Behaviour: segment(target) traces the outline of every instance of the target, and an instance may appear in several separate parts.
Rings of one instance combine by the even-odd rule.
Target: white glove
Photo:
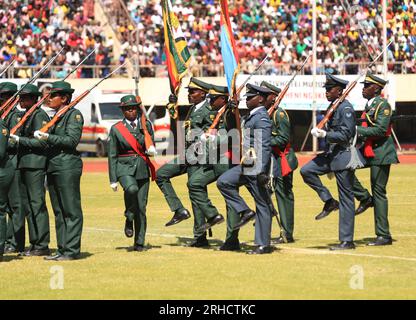
[[[115,183],[111,183],[110,186],[114,192],[117,192],[118,188],[118,183],[117,182]]]
[[[207,140],[207,136],[204,132],[202,135],[201,133],[200,140],[205,143]]]
[[[11,134],[10,133],[9,140],[15,143],[18,143],[19,141],[19,136]]]
[[[150,146],[148,150],[146,152],[147,155],[150,156],[156,156],[157,154],[157,152],[154,146],[152,146],[154,145]]]
[[[314,127],[311,131],[311,133],[314,137],[319,138],[324,138],[326,136],[327,132],[324,130],[319,129],[316,127]]]
[[[49,136],[49,134],[48,133],[44,133],[38,130],[34,132],[34,137],[39,140],[47,140]]]
[[[208,140],[212,142],[214,142],[216,138],[216,135],[211,134],[209,135],[208,136]]]

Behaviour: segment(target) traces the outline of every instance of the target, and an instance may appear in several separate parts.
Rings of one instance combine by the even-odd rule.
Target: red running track
[[[100,160],[98,160],[94,159],[93,161],[86,159],[85,158],[83,162],[84,164],[84,172],[107,172],[108,170],[108,163],[106,159]],[[399,155],[399,157],[400,163],[405,164],[416,164],[416,154],[402,154],[404,155]],[[313,156],[311,155],[299,155],[298,153],[297,158],[298,156],[299,165],[302,166],[313,158]],[[156,167],[158,167],[157,164]]]

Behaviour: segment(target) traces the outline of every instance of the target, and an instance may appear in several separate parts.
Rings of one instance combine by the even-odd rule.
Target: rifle
[[[14,58],[13,59],[5,69],[1,72],[0,77],[1,78],[7,71],[16,61]]]
[[[332,116],[335,111],[341,103],[345,100],[348,95],[356,85],[358,81],[375,63],[383,54],[386,49],[390,46],[393,41],[392,39],[378,56],[371,62],[365,70],[361,72],[357,78],[352,82],[338,99],[331,105],[330,109],[326,112],[325,117],[321,120],[317,126],[318,129],[322,129]]]
[[[38,131],[40,131],[45,133],[52,127],[64,116],[66,112],[75,106],[81,101],[96,87],[102,82],[110,77],[117,71],[123,67],[127,62],[128,61],[126,61],[105,77],[99,81],[93,86],[89,89],[87,90],[67,105],[61,108],[49,122]]]
[[[312,54],[309,54],[302,64],[302,65],[297,67],[295,72],[293,73],[292,77],[289,81],[285,86],[276,99],[272,107],[271,107],[267,110],[270,117],[273,113],[278,107],[283,99],[289,88],[291,84],[294,80],[295,78],[298,74],[304,67],[309,59],[311,55]]]
[[[142,113],[140,119],[144,134],[145,142],[145,146],[147,151],[149,151],[149,149],[155,149],[155,148],[152,137],[148,131],[146,124],[146,120],[148,120],[146,113],[146,111],[142,103],[140,96],[136,96],[136,100],[139,105],[139,109],[140,108]]]
[[[34,112],[36,110],[42,105],[45,100],[49,98],[50,94],[51,93],[48,93],[45,95],[35,104],[28,110],[25,113],[19,122],[10,130],[10,134],[15,134],[19,128],[21,128],[27,120]],[[66,77],[61,80],[64,81],[72,74],[88,59],[91,54],[95,52],[97,48],[96,48],[84,58]]]
[[[236,94],[232,97],[234,101],[238,101],[238,98],[241,92],[250,79],[261,67],[270,57],[268,53],[265,57],[256,68],[238,88],[235,93]],[[216,116],[208,130],[208,134],[211,134],[216,128],[222,116],[226,110],[227,106],[228,105],[224,105],[224,106],[220,108],[216,115]],[[237,123],[237,127],[242,127],[238,125],[239,121],[240,123],[239,119]],[[238,105],[237,108],[238,110]]]
[[[19,99],[18,96],[23,89],[29,84],[32,84],[45,70],[49,68],[49,67],[56,59],[61,53],[64,49],[63,47],[59,52],[46,63],[44,67],[43,67],[26,83],[11,97],[2,105],[0,109],[0,113],[3,112],[1,118],[1,119],[5,119],[17,103]]]

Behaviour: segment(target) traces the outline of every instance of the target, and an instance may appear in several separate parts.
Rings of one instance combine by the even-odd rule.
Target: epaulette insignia
[[[386,116],[390,115],[390,110],[389,109],[385,109],[384,111],[384,115]]]
[[[211,114],[213,115],[210,115],[210,120],[214,120],[215,119],[215,115]]]
[[[81,115],[76,115],[75,117],[78,122],[82,121],[81,120]]]
[[[284,116],[284,112],[280,112],[280,117],[283,118],[284,118],[285,114]]]
[[[42,126],[45,126],[47,123],[47,121],[42,121]]]
[[[5,136],[7,136],[8,132],[7,129],[2,129],[2,134]]]

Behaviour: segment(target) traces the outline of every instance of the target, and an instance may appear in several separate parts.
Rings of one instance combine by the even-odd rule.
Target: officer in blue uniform
[[[318,220],[326,216],[331,212],[339,208],[340,212],[339,225],[339,236],[340,244],[330,247],[330,250],[335,250],[354,249],[355,247],[353,240],[354,230],[354,219],[355,213],[353,187],[354,175],[354,170],[347,168],[351,160],[351,153],[350,149],[352,141],[356,133],[356,119],[352,105],[345,99],[337,108],[329,121],[328,121],[324,130],[313,128],[311,132],[314,137],[326,139],[326,147],[325,151],[303,166],[300,172],[306,184],[316,191],[321,199],[325,204],[323,210],[316,218]],[[331,102],[329,109],[336,100],[340,97],[348,82],[327,73],[325,86],[327,99]],[[328,190],[323,184],[318,176],[334,172],[336,177],[337,184],[340,202],[336,201]]]
[[[251,113],[243,120],[242,127],[242,155],[241,164],[225,172],[217,181],[217,186],[224,197],[228,205],[241,215],[240,223],[236,225],[235,229],[239,229],[255,217],[256,218],[255,229],[255,243],[257,246],[254,250],[247,252],[250,254],[263,254],[272,252],[272,247],[270,246],[272,215],[270,204],[271,199],[266,187],[268,183],[271,155],[271,146],[272,124],[265,107],[265,103],[267,96],[271,92],[268,88],[247,84],[247,106]],[[252,211],[243,199],[239,194],[239,187],[245,185],[255,200],[256,206],[256,212]]]

